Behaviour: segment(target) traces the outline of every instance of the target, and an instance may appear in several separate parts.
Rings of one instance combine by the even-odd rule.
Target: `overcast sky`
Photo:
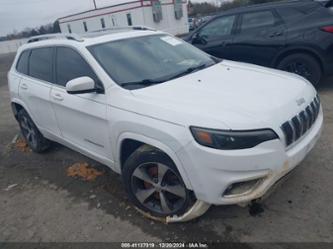
[[[2,36],[12,32],[15,30],[20,31],[27,27],[33,27],[54,22],[57,18],[71,14],[91,9],[93,8],[93,0],[0,0],[0,36]],[[98,7],[106,6],[121,2],[127,1],[129,0],[96,0]],[[213,2],[216,0],[191,0],[194,2],[201,2],[208,1]]]

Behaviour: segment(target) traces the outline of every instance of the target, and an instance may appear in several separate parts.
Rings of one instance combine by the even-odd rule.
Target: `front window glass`
[[[232,31],[235,19],[235,16],[226,16],[228,17],[223,17],[216,19],[209,23],[204,27],[202,29],[200,32],[200,36],[204,36],[207,39],[215,37],[219,37],[227,35],[230,35]]]
[[[98,79],[94,72],[85,60],[77,52],[70,48],[62,47],[57,47],[56,66],[56,83],[62,86],[66,86],[67,82],[76,78],[87,76],[93,79],[98,84]]]
[[[173,79],[214,64],[216,63],[210,56],[189,44],[176,38],[166,35],[153,35],[109,42],[92,46],[88,48],[96,59],[115,82],[124,87],[130,89],[138,88],[156,83],[161,83]]]

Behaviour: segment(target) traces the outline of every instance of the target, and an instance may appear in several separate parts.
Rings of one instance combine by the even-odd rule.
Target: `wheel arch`
[[[29,111],[27,107],[23,102],[18,99],[12,99],[11,104],[12,110],[16,119],[17,119],[17,115],[20,110],[23,109],[28,112],[29,115],[31,116]]]
[[[301,47],[302,48],[290,48],[281,52],[281,53],[277,55],[272,64],[272,65],[275,69],[281,61],[288,56],[294,54],[306,54],[312,56],[318,62],[323,73],[325,73],[325,70],[324,63],[320,55],[317,51],[314,50],[309,48],[305,48]]]
[[[120,173],[122,172],[122,168],[127,158],[138,148],[142,145],[148,145],[156,148],[162,151],[173,161],[177,168],[187,188],[191,190],[193,189],[191,185],[189,178],[188,180],[187,174],[181,162],[175,152],[168,146],[157,140],[140,134],[136,134],[127,132],[120,135],[117,144],[117,149],[116,156],[118,164],[117,167]],[[126,151],[127,148],[130,151]]]

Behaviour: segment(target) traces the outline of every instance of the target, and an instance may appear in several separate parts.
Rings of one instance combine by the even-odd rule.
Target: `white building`
[[[137,26],[141,25],[168,32],[174,35],[189,33],[187,4],[187,0],[112,0],[112,6],[100,8],[63,17],[58,19],[60,26],[61,32],[66,33],[82,33],[116,27],[133,26]]]

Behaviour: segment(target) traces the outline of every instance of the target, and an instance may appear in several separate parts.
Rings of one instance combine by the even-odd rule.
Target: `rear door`
[[[91,93],[77,94],[67,94],[65,87],[67,82],[78,77],[88,76],[94,80],[96,84],[101,84],[95,73],[80,53],[73,48],[67,47],[56,47],[55,70],[55,83],[51,91],[51,99],[53,107],[62,136],[65,140],[76,147],[85,151],[103,160],[107,163],[107,158],[111,156],[111,150],[109,146],[108,126],[108,122],[106,118],[107,104],[106,94]]]
[[[55,118],[49,98],[53,80],[53,64],[52,64],[54,53],[54,48],[50,47],[44,47],[40,48],[36,48],[28,51],[22,54],[22,59],[27,59],[27,70],[18,68],[16,69],[21,71],[22,77],[19,87],[19,96],[27,106],[29,114],[31,115],[34,122],[43,133],[48,132],[54,135],[59,135],[59,132]]]
[[[192,44],[210,54],[217,57],[229,59],[233,49],[232,45],[234,37],[234,29],[236,26],[236,21],[237,15],[230,15],[216,18],[208,23],[199,30],[194,36],[192,40]]]
[[[267,10],[263,10],[243,13],[240,16],[239,24],[237,28],[237,33],[234,39],[232,59],[239,61],[252,63],[266,66],[270,66],[272,60],[279,51],[282,50],[285,45],[285,26],[283,22],[276,12],[272,8]]]

